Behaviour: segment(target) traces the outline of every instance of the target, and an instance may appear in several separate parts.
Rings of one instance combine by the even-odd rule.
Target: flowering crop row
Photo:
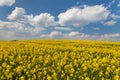
[[[70,40],[29,40],[21,41],[23,40],[19,41],[0,41],[0,80],[4,79],[5,80],[13,79],[22,80],[120,80],[120,42],[110,42],[94,41],[90,41]]]

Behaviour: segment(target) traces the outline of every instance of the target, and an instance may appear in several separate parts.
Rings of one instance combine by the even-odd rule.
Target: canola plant
[[[120,80],[120,42],[107,42],[99,41],[71,40],[22,40],[20,41],[0,41],[0,80],[48,80]]]

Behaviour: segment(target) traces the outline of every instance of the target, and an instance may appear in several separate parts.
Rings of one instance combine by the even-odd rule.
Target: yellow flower
[[[52,79],[48,74],[47,76],[47,80],[51,80]]]
[[[107,67],[107,71],[110,72],[111,70],[111,68],[109,67]]]
[[[7,79],[12,79],[13,76],[12,75],[14,74],[10,73],[9,73],[7,77],[9,78]]]
[[[25,77],[23,76],[19,78],[21,79],[19,80],[25,80]]]
[[[100,71],[99,74],[100,77],[103,76],[103,71]]]
[[[75,40],[77,41],[71,40],[65,40],[67,41],[61,40],[35,40],[24,40],[22,41],[13,42],[9,41],[0,41],[0,59],[1,63],[0,70],[0,79],[4,80],[7,79],[12,79],[12,78],[24,80],[27,78],[29,80],[33,79],[34,80],[39,79],[44,80],[48,79],[49,80],[57,80],[57,78],[69,80],[71,79],[76,80],[76,79],[87,80],[93,79],[94,80],[98,79],[98,78],[102,80],[107,80],[107,78],[109,76],[111,76],[111,79],[114,80],[120,80],[119,73],[120,72],[119,61],[120,51],[119,48],[120,43],[114,42],[88,41],[84,40],[86,41]],[[90,77],[87,75],[92,75],[95,73],[94,77]],[[106,77],[104,77],[104,76],[108,76]],[[90,72],[88,71],[91,70]],[[112,72],[113,74],[110,73]]]
[[[114,80],[120,80],[119,75],[115,75],[114,78]]]
[[[7,63],[5,61],[2,65],[2,67],[6,67],[7,65]]]
[[[2,70],[2,66],[0,66],[0,72]]]
[[[87,70],[87,66],[84,66],[83,69],[85,72]]]
[[[20,76],[22,69],[22,67],[20,66],[18,66],[16,70],[16,71]]]
[[[46,75],[47,73],[47,71],[44,71],[43,74]]]
[[[70,80],[70,78],[71,77],[67,76],[67,80]]]
[[[90,80],[90,78],[88,77],[86,77],[85,80]]]
[[[52,76],[55,80],[57,76],[58,75],[54,72]]]
[[[61,75],[61,77],[62,79],[65,75],[63,72]]]

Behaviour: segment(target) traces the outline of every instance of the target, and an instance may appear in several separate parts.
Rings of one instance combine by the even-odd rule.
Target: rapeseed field
[[[120,42],[109,42],[97,41],[77,40],[21,40],[19,41],[0,41],[0,80],[48,80],[120,80]]]

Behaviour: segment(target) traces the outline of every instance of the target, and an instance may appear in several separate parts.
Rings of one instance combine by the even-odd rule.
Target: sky
[[[0,40],[6,40],[25,39],[71,39],[90,40],[99,40],[116,41],[120,41],[120,0],[56,0],[7,0],[0,0]]]

